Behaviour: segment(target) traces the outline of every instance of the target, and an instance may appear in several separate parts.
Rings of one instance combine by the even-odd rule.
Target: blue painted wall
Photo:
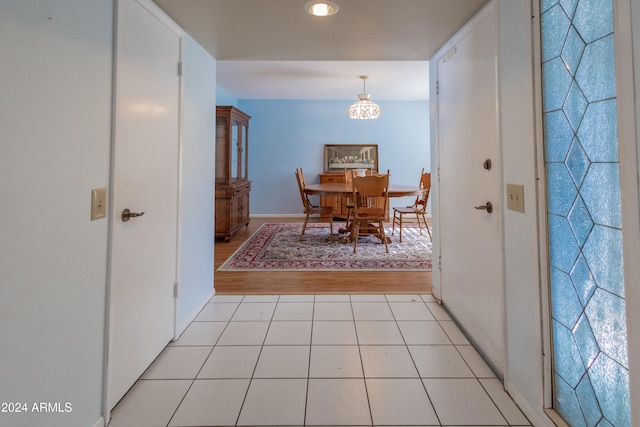
[[[430,170],[429,101],[375,101],[381,106],[382,114],[378,120],[352,120],[347,117],[347,108],[354,101],[259,100],[238,100],[237,106],[251,116],[249,131],[249,176],[252,181],[251,202],[251,215],[279,215],[302,214],[302,208],[294,173],[296,167],[302,167],[308,183],[318,183],[318,174],[323,172],[324,144],[378,144],[380,171],[391,170],[391,184],[417,184],[422,168]],[[393,199],[391,205],[410,204],[414,198]]]

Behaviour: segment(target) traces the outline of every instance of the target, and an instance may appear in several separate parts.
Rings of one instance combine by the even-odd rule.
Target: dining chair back
[[[384,223],[388,207],[388,202],[389,170],[384,175],[379,174],[366,176],[354,176],[352,184],[352,198],[354,205],[354,213],[352,233],[352,237],[354,245],[354,253],[356,252],[359,235],[364,232],[368,234],[374,235],[381,239],[385,245],[385,249],[388,254],[388,249],[387,240],[384,229]]]
[[[422,226],[426,229],[430,239],[432,238],[431,231],[427,222],[426,216],[427,212],[427,205],[430,193],[431,185],[431,173],[425,172],[423,167],[421,174],[419,184],[420,191],[415,200],[413,205],[402,207],[394,207],[392,235],[395,233],[395,227],[397,223],[399,227],[399,241],[402,242],[402,232],[403,226],[407,224],[417,224],[422,236]]]
[[[302,241],[309,219],[310,215],[319,215],[321,221],[323,217],[328,217],[329,221],[330,238],[333,242],[333,210],[331,206],[319,206],[312,204],[307,193],[305,191],[306,184],[302,167],[296,169],[295,174],[305,214],[305,218],[300,237]]]

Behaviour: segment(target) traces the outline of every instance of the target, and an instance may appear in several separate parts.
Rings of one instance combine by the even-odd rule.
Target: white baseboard
[[[544,412],[541,414],[529,405],[530,404],[511,382],[505,380],[505,390],[511,397],[516,404],[531,423],[534,426],[543,426],[554,427],[555,425]]]
[[[306,214],[252,214],[251,213],[250,218],[304,218]]]

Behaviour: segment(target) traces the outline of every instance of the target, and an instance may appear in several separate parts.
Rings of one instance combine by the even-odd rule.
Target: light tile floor
[[[244,296],[214,296],[178,340],[167,347],[114,409],[110,427],[160,426],[498,426],[529,426],[529,422],[505,392],[500,382],[443,309],[428,295],[250,295]]]

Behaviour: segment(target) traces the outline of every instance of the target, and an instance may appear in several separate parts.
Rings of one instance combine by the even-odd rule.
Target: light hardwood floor
[[[214,265],[215,273],[214,279],[216,294],[311,294],[331,293],[360,294],[367,293],[384,294],[399,293],[422,294],[430,294],[432,283],[432,271],[425,272],[413,271],[344,271],[253,271],[243,272],[217,271],[220,265],[229,258],[244,241],[249,238],[258,227],[264,223],[302,222],[301,220],[289,218],[271,218],[252,218],[250,224],[234,234],[229,242],[216,242],[214,251],[215,255]],[[334,224],[336,231],[338,227]]]

